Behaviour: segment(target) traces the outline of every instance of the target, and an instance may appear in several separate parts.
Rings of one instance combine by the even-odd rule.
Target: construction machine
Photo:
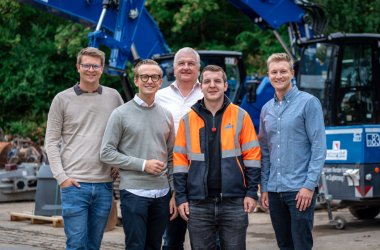
[[[348,206],[352,215],[359,219],[373,219],[380,213],[380,109],[380,66],[379,62],[380,42],[380,35],[370,34],[348,34],[336,33],[325,37],[306,41],[301,44],[302,50],[297,77],[297,84],[299,88],[318,97],[322,104],[325,120],[327,144],[327,155],[322,177],[321,190],[327,200],[328,209],[330,221],[339,229],[343,229],[346,223],[343,217],[337,217],[333,221],[329,202],[333,198],[341,201],[341,206]]]
[[[295,82],[300,90],[306,91],[318,97],[321,102],[324,113],[328,148],[326,162],[322,176],[321,189],[328,208],[332,199],[338,199],[348,206],[353,215],[360,219],[374,218],[380,211],[380,64],[379,56],[380,50],[380,34],[352,34],[336,33],[328,35],[322,34],[327,22],[326,14],[321,7],[305,0],[227,0],[234,6],[262,28],[273,32],[285,51],[297,61]],[[127,100],[133,97],[133,89],[126,75],[126,63],[142,58],[154,58],[161,64],[167,84],[173,81],[173,56],[158,27],[144,6],[145,0],[18,0],[91,27],[95,30],[89,34],[89,46],[98,47],[105,44],[111,51],[106,73],[120,75]],[[259,85],[252,77],[247,82],[241,52],[200,51],[202,66],[211,63],[221,65],[226,71],[229,78],[229,90],[228,94],[232,101],[240,105],[249,112],[257,128],[260,111],[265,102],[273,97],[274,92],[268,79],[264,78]],[[277,31],[281,26],[287,26],[290,40],[289,47]],[[333,219],[329,208],[329,220],[338,228],[344,228],[345,222],[343,218]]]

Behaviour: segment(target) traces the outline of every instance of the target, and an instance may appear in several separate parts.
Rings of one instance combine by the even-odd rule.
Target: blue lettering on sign
[[[366,136],[366,141],[367,147],[380,147],[380,134],[376,133],[367,133]]]

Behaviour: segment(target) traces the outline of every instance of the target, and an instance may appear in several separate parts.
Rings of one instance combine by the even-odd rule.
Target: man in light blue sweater
[[[169,111],[155,103],[155,95],[162,82],[162,70],[154,60],[143,60],[134,67],[134,82],[140,92],[130,101],[113,111],[107,123],[102,143],[100,157],[103,162],[120,168],[120,188],[121,208],[125,238],[125,249],[161,249],[162,236],[169,220],[169,211],[175,211],[175,217],[177,213],[173,197],[171,200],[172,176],[172,154],[175,136],[173,117]]]

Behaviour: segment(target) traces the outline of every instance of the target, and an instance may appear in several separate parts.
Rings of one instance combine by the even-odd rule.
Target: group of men
[[[120,175],[120,205],[125,236],[125,249],[184,249],[185,234],[188,229],[192,249],[246,249],[246,233],[248,225],[248,214],[254,210],[258,201],[258,186],[261,185],[261,206],[269,210],[279,249],[311,249],[313,244],[312,229],[317,186],[325,158],[326,146],[322,108],[317,98],[299,90],[291,83],[294,75],[292,59],[285,53],[273,54],[267,61],[269,79],[275,90],[275,96],[262,109],[260,120],[260,133],[256,135],[254,126],[248,113],[231,102],[225,94],[228,87],[226,72],[220,66],[207,65],[200,74],[201,63],[199,55],[194,49],[186,47],[179,50],[174,56],[174,73],[177,80],[161,90],[163,71],[154,60],[142,60],[134,66],[134,83],[139,90],[133,99],[124,104],[116,90],[100,85],[105,59],[104,53],[96,48],[84,48],[78,54],[76,66],[80,77],[79,82],[72,87],[56,95],[51,105],[48,117],[45,145],[53,174],[61,188],[62,212],[66,237],[66,249],[99,249],[112,203],[112,179]]]

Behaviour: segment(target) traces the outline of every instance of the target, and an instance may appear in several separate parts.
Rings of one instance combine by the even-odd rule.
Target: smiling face
[[[162,72],[159,66],[157,65],[148,64],[144,64],[138,67],[138,75],[135,76],[134,81],[135,85],[139,88],[139,92],[138,96],[147,103],[150,104],[153,99],[154,101],[155,94],[161,86],[162,82]]]
[[[102,74],[103,68],[101,62],[101,58],[97,57],[87,56],[89,55],[83,55],[81,58],[80,64],[76,64],[77,69],[80,76],[80,83],[86,85],[93,85],[95,86],[99,84],[100,78]],[[87,66],[92,65],[89,67]]]
[[[180,52],[178,55],[174,65],[174,72],[176,79],[177,82],[181,84],[182,83],[189,83],[194,84],[197,80],[200,71],[199,67],[199,63],[195,54],[191,52]]]
[[[223,72],[219,71],[204,71],[202,74],[201,90],[204,95],[205,101],[212,102],[223,102],[224,98],[224,93],[227,89],[228,86],[226,82],[224,81],[223,76]]]
[[[286,60],[282,60],[280,61],[273,61],[269,63],[268,68],[268,76],[272,86],[274,87],[277,96],[281,101],[283,97],[292,87],[291,81],[294,76],[294,70],[291,69],[289,62],[285,61]]]

